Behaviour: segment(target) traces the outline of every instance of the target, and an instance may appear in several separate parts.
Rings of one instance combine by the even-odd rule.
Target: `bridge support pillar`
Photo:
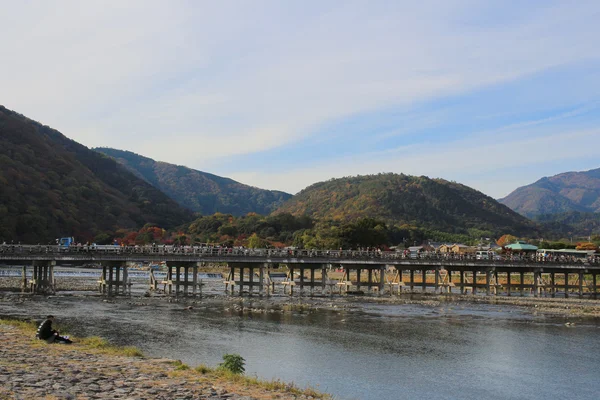
[[[539,297],[540,293],[540,291],[541,271],[539,269],[535,269],[533,273],[533,278],[534,282],[533,283],[534,297]]]
[[[422,271],[422,293],[425,293],[426,291],[427,284],[426,282],[427,272],[426,268],[423,268]]]
[[[550,274],[550,293],[552,298],[556,297],[555,296],[556,289],[555,284],[555,274],[556,273],[552,272]]]
[[[403,276],[403,270],[401,269],[399,270],[398,271],[398,294],[400,294],[404,285]]]
[[[230,271],[226,280],[225,281],[225,291],[227,292],[229,288],[232,295],[234,294],[234,289],[235,285],[239,285],[239,296],[243,295],[244,287],[248,286],[248,292],[251,296],[255,291],[255,286],[257,286],[259,294],[263,294],[264,290],[265,268],[269,268],[267,263],[260,264],[248,263],[228,263]],[[256,274],[254,270],[258,267],[258,282],[255,281]],[[236,280],[236,269],[239,269],[238,280]],[[248,276],[246,279],[245,272],[248,269]]]
[[[593,271],[592,278],[592,283],[593,289],[592,287],[593,293],[593,298],[596,299],[597,299],[597,274],[594,272]]]
[[[524,279],[524,272],[520,272],[520,292],[521,296],[524,296],[524,284],[525,286]]]
[[[509,271],[506,272],[507,276],[507,295],[510,296],[511,296],[512,289],[511,284],[511,272]]]
[[[465,281],[464,270],[460,270],[460,280],[461,294],[464,295],[466,291],[465,286]]]
[[[579,298],[582,298],[583,296],[583,288],[584,274],[583,272],[579,272],[579,286],[578,290]]]
[[[25,265],[24,265],[22,266],[21,279],[21,292],[26,292],[28,289],[27,268]]]
[[[128,287],[130,290],[130,285],[128,285],[128,272],[126,263],[122,262],[102,262],[102,274],[99,281],[99,292],[105,295],[110,296],[122,294],[124,295],[128,293]]]
[[[196,295],[201,290],[202,282],[198,282],[198,268],[200,264],[199,262],[178,262],[176,265],[168,264],[166,280],[162,282],[165,293],[169,295],[175,294],[175,296],[181,295],[186,296],[190,296],[190,285],[191,287],[191,294]]]
[[[477,270],[474,269],[472,272],[473,283],[472,288],[472,294],[476,294],[477,292]]]
[[[564,282],[565,298],[568,298],[569,296],[569,274],[570,273],[566,272],[564,274]]]
[[[56,263],[55,261],[33,261],[32,263],[33,269],[32,278],[30,282],[30,291],[34,294],[51,294],[55,293],[54,267]],[[25,276],[25,279],[22,283],[27,281]],[[26,273],[26,268],[24,272]]]
[[[299,281],[300,285],[300,293],[301,297],[304,293],[305,279],[305,269],[303,265],[302,265],[299,267],[300,273]]]
[[[498,295],[498,292],[501,287],[499,283],[499,276],[498,272],[494,267],[494,273],[493,271],[494,277],[494,288],[493,293],[494,295]]]

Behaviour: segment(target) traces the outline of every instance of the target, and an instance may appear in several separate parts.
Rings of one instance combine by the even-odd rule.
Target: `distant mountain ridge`
[[[213,214],[217,212],[239,216],[252,212],[260,214],[268,214],[293,196],[284,192],[261,189],[246,185],[233,180],[208,173],[164,162],[157,161],[132,152],[108,148],[95,148],[94,150],[113,158],[137,176],[143,179],[166,194],[181,205],[204,215]]]
[[[290,213],[297,216],[305,214],[318,219],[337,219],[350,220],[365,217],[375,218],[399,224],[410,224],[446,232],[465,233],[470,229],[486,230],[498,234],[510,232],[516,235],[525,235],[537,233],[538,229],[536,224],[480,192],[461,184],[440,179],[433,179],[423,176],[419,177],[400,174],[380,174],[343,178],[313,184],[300,192],[278,209],[275,213]]]
[[[590,213],[600,212],[600,168],[581,172],[568,172],[541,179],[532,184],[518,188],[507,196],[498,200],[522,215],[529,217],[545,214],[555,214],[571,212]]]
[[[120,228],[140,228],[148,222],[169,229],[193,219],[193,212],[180,207],[177,203],[145,181],[138,178],[112,159],[94,151],[66,137],[57,131],[0,106],[0,240],[12,240],[33,243],[46,243],[62,236],[75,236],[77,241],[91,240],[97,233],[112,232]]]

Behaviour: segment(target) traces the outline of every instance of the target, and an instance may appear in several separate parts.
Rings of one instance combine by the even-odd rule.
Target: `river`
[[[560,398],[597,399],[600,387],[599,375],[600,367],[600,323],[596,320],[578,320],[574,326],[565,326],[566,318],[552,318],[532,314],[516,307],[452,302],[434,306],[416,304],[396,305],[320,300],[318,308],[289,303],[300,301],[282,297],[268,301],[245,299],[230,300],[214,297],[191,303],[170,303],[164,299],[139,298],[105,301],[98,297],[39,297],[19,303],[8,296],[0,300],[0,316],[40,318],[51,313],[58,317],[57,325],[65,327],[75,336],[99,335],[118,345],[134,345],[150,356],[176,358],[192,366],[203,364],[216,367],[225,353],[238,353],[246,359],[246,374],[296,383],[300,387],[310,386],[331,394],[337,399],[400,399],[404,398],[457,399],[541,399]]]

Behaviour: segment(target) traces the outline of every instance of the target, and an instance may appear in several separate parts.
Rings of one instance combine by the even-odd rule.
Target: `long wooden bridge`
[[[36,293],[55,292],[54,266],[61,263],[102,265],[102,271],[99,282],[99,290],[108,295],[127,294],[128,280],[128,263],[167,263],[167,278],[159,283],[155,278],[151,284],[154,289],[162,283],[168,294],[197,294],[199,268],[205,263],[222,263],[228,265],[229,273],[224,282],[226,292],[238,288],[240,294],[247,293],[272,294],[276,288],[271,277],[274,266],[286,264],[288,271],[281,284],[284,292],[304,294],[306,289],[312,293],[362,293],[366,291],[379,294],[432,289],[439,293],[474,293],[483,292],[489,295],[530,292],[535,296],[544,294],[554,296],[558,294],[597,297],[598,291],[597,277],[600,272],[600,257],[577,259],[569,257],[544,258],[514,255],[496,256],[491,253],[489,259],[478,259],[474,256],[432,253],[415,256],[402,252],[351,250],[310,250],[229,248],[198,246],[101,246],[91,245],[59,246],[2,244],[0,248],[0,263],[10,268],[22,268],[21,290]],[[342,271],[341,279],[330,279],[332,269]],[[28,271],[31,267],[33,277],[28,281]]]

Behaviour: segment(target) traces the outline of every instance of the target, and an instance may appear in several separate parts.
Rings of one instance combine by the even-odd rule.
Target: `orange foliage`
[[[597,247],[594,243],[588,242],[578,242],[576,246],[576,250],[592,250],[597,251],[598,249],[598,245]]]
[[[498,239],[497,242],[498,245],[503,247],[509,244],[513,243],[518,240],[517,239],[515,236],[509,234],[505,234]]]

